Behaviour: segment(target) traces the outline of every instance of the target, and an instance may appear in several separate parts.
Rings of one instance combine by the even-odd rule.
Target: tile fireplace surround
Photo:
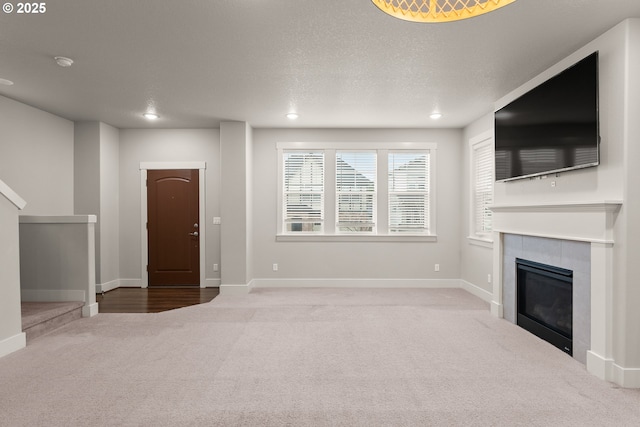
[[[573,342],[573,358],[586,365],[586,355],[590,347],[591,321],[590,307],[591,280],[590,244],[586,242],[509,234],[503,234],[503,268],[502,272],[503,294],[503,311],[504,319],[516,324],[517,303],[516,292],[516,257],[557,267],[573,270],[572,301],[573,320],[572,324]]]
[[[588,371],[602,379],[612,381],[612,328],[613,308],[612,304],[614,237],[614,222],[621,205],[618,200],[586,203],[563,203],[539,205],[496,205],[492,207],[494,224],[494,250],[493,260],[494,282],[491,310],[494,315],[515,323],[515,267],[512,263],[518,257],[574,270],[574,359],[586,364]]]

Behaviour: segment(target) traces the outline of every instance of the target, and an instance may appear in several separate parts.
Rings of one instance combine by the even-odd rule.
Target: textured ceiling
[[[217,127],[220,121],[246,121],[254,127],[460,127],[493,110],[493,102],[626,18],[640,16],[640,0],[521,0],[488,15],[452,23],[421,24],[402,21],[383,14],[368,0],[181,0],[57,0],[48,2],[45,14],[33,15],[0,13],[0,77],[14,81],[14,86],[0,86],[0,94],[72,120],[98,120],[120,128],[158,128]],[[151,124],[140,116],[149,107],[156,109],[161,119]],[[58,67],[52,57],[67,56],[75,61],[71,68]],[[294,123],[284,116],[293,109],[301,115]],[[435,109],[445,116],[436,122],[427,117]]]

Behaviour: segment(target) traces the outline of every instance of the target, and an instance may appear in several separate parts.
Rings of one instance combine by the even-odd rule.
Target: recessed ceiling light
[[[66,57],[59,56],[54,57],[54,58],[57,64],[62,67],[69,67],[75,62],[71,59]]]
[[[12,81],[5,79],[0,78],[0,85],[3,85],[10,86],[14,84]]]
[[[435,112],[429,115],[430,118],[436,120],[441,118],[442,116],[442,114],[438,112]]]
[[[159,118],[159,115],[155,114],[157,113],[148,112],[143,114],[144,117],[149,120],[155,120]]]
[[[286,114],[286,117],[291,120],[294,120],[298,118],[300,116],[296,113],[291,112],[291,113]]]

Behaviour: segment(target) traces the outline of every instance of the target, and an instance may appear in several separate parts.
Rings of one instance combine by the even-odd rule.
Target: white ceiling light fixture
[[[155,120],[159,119],[159,115],[155,113],[151,112],[147,112],[143,114],[143,118],[144,117],[149,120]]]
[[[430,23],[447,22],[465,19],[491,12],[517,0],[372,0],[375,6],[384,12],[394,17],[408,21]]]
[[[8,80],[6,79],[0,78],[0,85],[3,85],[10,86],[14,84],[13,81]]]
[[[287,112],[286,117],[290,120],[295,120],[300,117],[299,116],[297,113],[292,112],[288,113]]]
[[[442,116],[442,114],[438,112],[432,112],[429,117],[434,120],[440,119]]]
[[[67,68],[71,66],[74,62],[72,59],[66,57],[58,56],[54,57],[54,58],[56,62],[60,67]]]

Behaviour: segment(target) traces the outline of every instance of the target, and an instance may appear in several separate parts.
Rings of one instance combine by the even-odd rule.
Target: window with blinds
[[[485,238],[489,238],[492,231],[492,212],[488,207],[493,204],[494,163],[493,155],[492,140],[476,144],[472,146],[472,159],[473,165],[472,178],[473,182],[472,189],[473,193],[472,198],[472,217],[473,233],[476,237]]]
[[[288,151],[283,154],[283,218],[286,232],[323,232],[324,213],[324,151]]]
[[[429,177],[429,168],[430,164],[428,152],[406,151],[408,152],[389,152],[388,157],[388,184],[389,194],[388,198],[389,214],[389,233],[425,233],[429,231],[430,182]]]
[[[436,143],[424,142],[278,142],[278,179],[276,240],[343,241],[393,240],[398,241],[436,241],[435,194],[434,181],[437,147]]]
[[[336,231],[343,233],[359,233],[363,232],[370,233],[376,230],[376,189],[377,167],[377,156],[375,151],[336,151]]]

